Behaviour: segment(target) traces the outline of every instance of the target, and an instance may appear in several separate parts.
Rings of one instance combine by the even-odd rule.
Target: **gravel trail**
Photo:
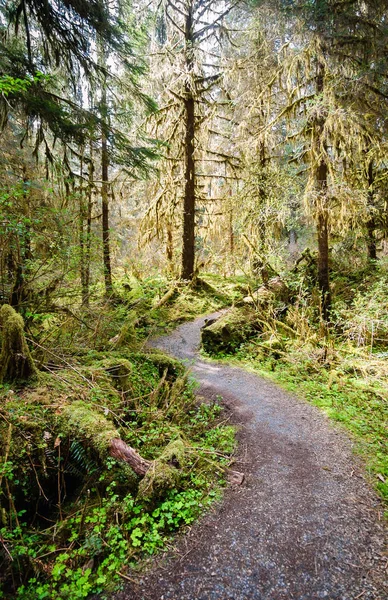
[[[331,600],[388,600],[386,572],[388,557],[386,550],[381,505],[362,475],[362,467],[352,454],[351,441],[317,409],[262,378],[238,368],[201,360],[197,354],[203,318],[181,326],[167,337],[157,339],[153,345],[187,362],[200,385],[199,394],[208,398],[221,395],[235,422],[239,424],[240,451],[234,468],[245,473],[245,481],[242,486],[231,487],[225,492],[224,500],[177,541],[176,549],[154,562],[146,574],[113,597],[117,600],[313,600],[324,598]]]

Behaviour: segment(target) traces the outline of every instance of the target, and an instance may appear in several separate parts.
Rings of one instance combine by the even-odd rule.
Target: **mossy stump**
[[[139,484],[138,495],[141,499],[146,500],[155,499],[161,497],[167,491],[178,486],[181,475],[181,468],[184,464],[185,458],[185,448],[183,440],[178,438],[167,445],[158,459],[153,462],[148,469],[144,477]]]
[[[0,323],[2,330],[2,347],[0,357],[0,382],[7,382],[11,383],[19,381],[25,381],[37,376],[38,372],[32,358],[25,338],[23,318],[9,305],[3,305],[0,310]]]

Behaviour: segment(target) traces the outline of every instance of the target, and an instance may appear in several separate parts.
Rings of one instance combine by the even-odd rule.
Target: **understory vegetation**
[[[218,499],[236,445],[234,432],[218,403],[203,403],[197,398],[181,364],[161,353],[144,347],[145,339],[170,311],[178,320],[193,316],[180,307],[190,300],[192,310],[211,310],[226,302],[225,292],[204,293],[187,286],[180,290],[179,299],[169,308],[150,310],[158,302],[169,283],[155,280],[150,294],[150,281],[139,282],[126,299],[116,297],[116,306],[96,302],[86,314],[68,314],[42,319],[40,313],[30,317],[28,329],[31,358],[39,367],[23,381],[16,382],[6,376],[0,388],[0,434],[2,453],[0,472],[1,505],[0,524],[0,597],[29,599],[50,598],[86,598],[91,592],[100,592],[125,580],[125,572],[142,558],[165,546],[176,529],[189,524],[213,501]],[[117,450],[117,439],[136,451],[148,468],[140,476]],[[8,335],[10,306],[4,305],[0,312],[3,342]],[[137,313],[131,306],[137,301]],[[223,286],[234,290],[234,284]]]

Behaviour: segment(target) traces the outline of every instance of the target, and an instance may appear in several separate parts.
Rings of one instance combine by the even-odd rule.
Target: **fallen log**
[[[145,499],[161,495],[165,491],[175,486],[179,480],[181,467],[184,461],[185,449],[183,441],[179,438],[169,443],[155,461],[146,460],[133,448],[121,439],[113,423],[100,413],[92,406],[81,401],[77,401],[65,407],[63,414],[66,429],[69,435],[84,440],[96,449],[102,460],[108,456],[110,456],[129,465],[132,469],[142,480],[139,485],[139,495]]]
[[[181,474],[181,469],[185,460],[185,447],[182,440],[179,438],[170,442],[165,448],[161,454],[156,460],[152,462],[144,477],[139,485],[138,496],[145,500],[159,497],[167,490],[177,487]]]
[[[246,297],[243,300],[245,304],[259,305],[265,305],[271,298],[275,298],[276,300],[287,301],[290,293],[289,289],[281,277],[278,276],[273,278]]]
[[[178,287],[179,286],[175,285],[169,289],[162,297],[153,307],[154,309],[158,309],[165,305],[169,302],[174,299],[178,292]]]
[[[142,477],[146,474],[152,463],[140,456],[141,455],[119,438],[115,438],[110,441],[109,452],[110,456],[117,460],[121,460],[127,463],[133,470],[136,474]]]

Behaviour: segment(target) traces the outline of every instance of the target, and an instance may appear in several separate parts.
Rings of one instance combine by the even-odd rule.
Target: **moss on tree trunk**
[[[24,331],[24,322],[22,317],[9,305],[3,305],[0,310],[0,323],[2,330],[2,345],[0,357],[0,382],[8,382],[25,381],[37,375],[38,373],[26,342]]]

